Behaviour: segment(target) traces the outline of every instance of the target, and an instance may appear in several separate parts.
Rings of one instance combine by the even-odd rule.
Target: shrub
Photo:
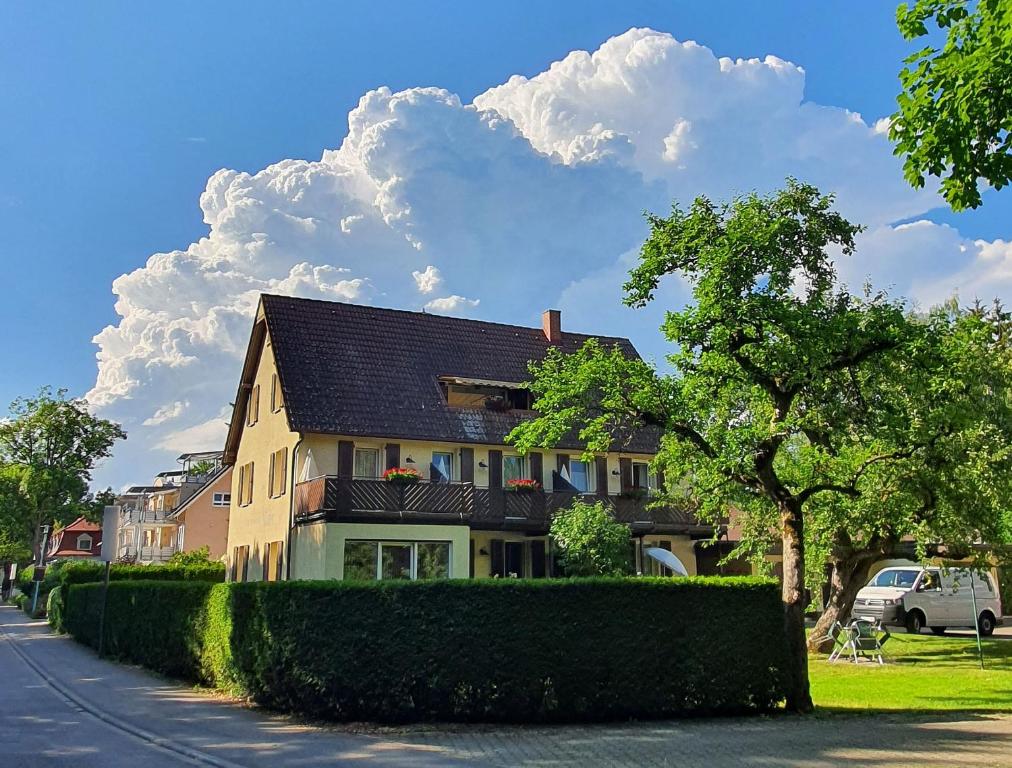
[[[225,578],[225,565],[219,562],[205,562],[192,564],[141,565],[121,563],[112,563],[110,571],[110,581],[136,580],[153,581],[186,581],[223,582]],[[68,563],[63,567],[59,582],[63,586],[104,581],[105,564],[98,561],[79,561]]]
[[[65,603],[63,597],[65,588],[60,586],[55,586],[49,593],[46,605],[46,613],[50,626],[56,631],[62,633],[66,631],[65,626],[65,617],[64,613]]]
[[[780,597],[773,583],[748,578],[638,579],[601,578],[574,580],[508,580],[356,583],[292,582],[226,584],[150,582],[120,582],[110,584],[105,646],[112,655],[170,674],[243,692],[270,708],[346,720],[558,721],[661,717],[766,711],[783,697],[784,643]],[[101,585],[72,585],[66,611],[66,626],[79,640],[96,645]],[[749,633],[731,631],[718,617],[736,616],[749,623]]]
[[[601,501],[591,504],[577,501],[570,507],[552,516],[550,535],[560,555],[560,563],[568,576],[620,575],[631,571],[631,533],[628,526],[615,520]]]
[[[195,550],[187,551],[177,551],[172,554],[168,560],[168,564],[176,566],[195,565],[205,565],[211,563],[209,549],[209,545],[205,545]]]

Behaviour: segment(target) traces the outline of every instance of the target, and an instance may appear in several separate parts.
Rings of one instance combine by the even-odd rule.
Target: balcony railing
[[[166,517],[172,510],[143,510],[129,509],[121,511],[120,516],[120,525],[128,525],[144,523],[160,523],[168,521]]]
[[[547,530],[552,515],[580,499],[590,502],[603,501],[616,518],[637,530],[708,532],[708,528],[699,524],[690,513],[665,505],[651,505],[650,500],[562,491],[518,492],[510,489],[477,487],[469,483],[432,483],[424,481],[408,485],[398,485],[381,480],[327,476],[295,484],[295,514],[298,521],[319,520],[353,522],[396,520],[423,522],[466,522],[474,528],[536,530]]]
[[[175,547],[171,545],[162,547],[156,546],[143,546],[139,548],[132,545],[123,545],[118,548],[117,556],[119,560],[130,561],[140,563],[162,563],[168,561],[175,552]]]

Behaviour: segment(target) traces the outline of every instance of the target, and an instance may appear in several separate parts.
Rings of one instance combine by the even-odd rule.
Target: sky
[[[87,397],[98,414],[121,422],[130,436],[95,473],[96,486],[146,482],[183,452],[220,446],[258,294],[271,291],[537,325],[543,308],[562,308],[564,329],[630,336],[646,356],[661,359],[666,351],[656,331],[663,309],[685,303],[685,287],[671,280],[649,310],[621,308],[620,285],[647,231],[642,215],[703,194],[720,199],[751,190],[771,191],[790,174],[836,194],[841,212],[867,227],[855,256],[837,263],[842,278],[856,287],[868,279],[924,307],[958,293],[961,299],[1012,297],[1012,192],[989,192],[980,210],[954,215],[932,190],[910,190],[883,131],[894,106],[901,58],[912,50],[896,33],[890,2],[515,2],[61,3],[8,1],[0,5],[0,256],[7,289],[0,305],[0,404],[49,384]]]

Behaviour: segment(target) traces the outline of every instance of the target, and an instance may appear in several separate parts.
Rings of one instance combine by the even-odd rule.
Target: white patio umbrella
[[[650,547],[645,550],[645,554],[671,570],[675,575],[684,576],[690,576],[682,562],[674,555],[670,551],[657,547]]]
[[[319,476],[319,473],[311,449],[308,449],[302,471],[300,477],[300,482],[304,482]]]

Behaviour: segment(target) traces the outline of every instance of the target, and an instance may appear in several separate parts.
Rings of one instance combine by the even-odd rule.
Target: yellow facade
[[[252,391],[259,393],[255,424],[244,423],[232,474],[231,502],[228,537],[227,556],[231,566],[236,547],[249,546],[247,578],[252,581],[262,578],[266,546],[272,542],[282,541],[287,551],[294,477],[292,456],[300,437],[289,429],[283,405],[275,411],[271,406],[271,394],[277,372],[268,334],[253,379]],[[269,487],[272,453],[284,448],[287,462],[284,492],[271,497]],[[240,504],[240,467],[253,466],[252,499],[249,504]],[[287,562],[288,552],[283,550],[282,554]]]

